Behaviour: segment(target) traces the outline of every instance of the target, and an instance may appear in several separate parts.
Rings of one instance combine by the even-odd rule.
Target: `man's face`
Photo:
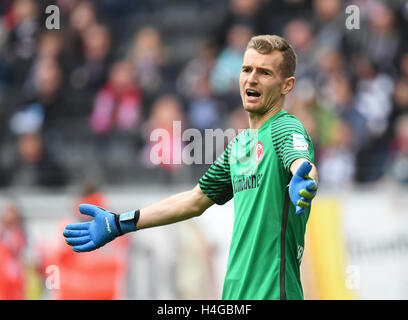
[[[280,66],[283,58],[281,52],[275,50],[268,54],[262,54],[251,48],[246,51],[243,60],[240,78],[240,92],[244,109],[248,112],[253,113],[262,114],[270,110],[282,98],[282,94],[284,94],[284,80],[281,75]]]

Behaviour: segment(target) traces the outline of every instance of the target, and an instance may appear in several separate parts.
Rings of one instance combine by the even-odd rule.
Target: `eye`
[[[243,69],[242,67],[242,72],[246,73],[250,72],[250,68],[246,67],[244,67]]]

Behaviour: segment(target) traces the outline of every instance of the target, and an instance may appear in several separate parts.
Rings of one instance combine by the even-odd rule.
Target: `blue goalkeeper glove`
[[[91,251],[103,246],[117,237],[129,232],[135,231],[137,230],[136,226],[139,216],[139,210],[127,212],[119,215],[106,210],[97,206],[88,204],[79,204],[79,211],[83,214],[94,217],[94,220],[87,222],[68,224],[65,228],[63,234],[66,239],[66,244],[73,246],[73,250],[77,252],[86,252]]]
[[[296,208],[296,214],[299,215],[303,214],[306,208],[310,207],[312,199],[315,197],[318,188],[316,182],[309,174],[312,168],[312,166],[308,161],[304,161],[297,170],[291,180],[289,184],[289,195],[292,202]]]

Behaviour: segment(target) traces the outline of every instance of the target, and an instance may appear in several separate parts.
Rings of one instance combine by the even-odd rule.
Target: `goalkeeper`
[[[248,112],[249,129],[243,131],[232,140],[223,153],[211,166],[192,190],[180,193],[143,208],[120,214],[116,214],[92,205],[82,204],[78,207],[81,213],[95,217],[92,221],[67,225],[64,231],[67,243],[78,253],[95,250],[123,234],[137,230],[169,224],[198,216],[215,203],[221,205],[234,198],[235,217],[222,298],[229,299],[304,299],[300,277],[300,267],[304,246],[304,237],[312,200],[317,192],[317,171],[314,165],[314,154],[312,142],[300,121],[284,110],[285,96],[294,88],[297,59],[295,52],[285,39],[274,35],[254,36],[248,44],[243,61],[240,79],[240,92],[244,109]]]

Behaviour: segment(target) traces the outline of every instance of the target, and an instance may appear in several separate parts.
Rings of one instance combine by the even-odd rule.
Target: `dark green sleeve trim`
[[[233,192],[230,173],[229,156],[230,148],[230,144],[225,150],[223,154],[212,164],[205,174],[201,177],[199,181],[199,185],[201,189],[204,194],[218,205],[222,205],[229,201],[233,196]]]

